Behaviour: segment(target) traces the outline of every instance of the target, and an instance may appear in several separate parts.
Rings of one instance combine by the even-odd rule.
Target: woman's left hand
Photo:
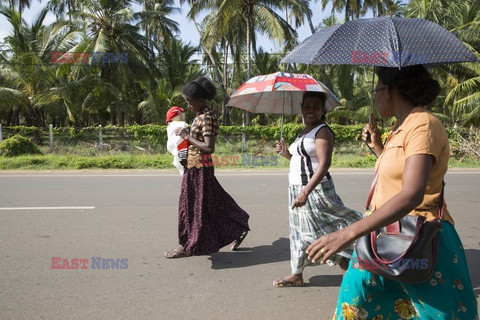
[[[301,207],[305,205],[308,199],[308,197],[309,193],[303,189],[295,199],[293,203],[291,208],[293,209],[297,207]]]
[[[323,264],[334,254],[346,248],[352,241],[345,230],[347,229],[342,229],[335,232],[328,234],[323,235],[309,246],[306,251],[308,255],[308,259],[314,263],[319,261]]]

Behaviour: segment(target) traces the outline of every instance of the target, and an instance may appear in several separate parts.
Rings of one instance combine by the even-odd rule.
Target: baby
[[[175,134],[175,130],[178,128],[187,128],[188,126],[184,119],[184,109],[173,105],[166,113],[167,131],[167,150],[172,153],[174,157],[173,164],[179,171],[181,175],[183,175],[185,164],[186,166],[188,143],[188,141],[183,139]]]

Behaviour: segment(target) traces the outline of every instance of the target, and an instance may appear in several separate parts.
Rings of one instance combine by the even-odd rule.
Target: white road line
[[[88,207],[0,207],[0,211],[23,210],[92,210],[96,208],[94,206],[90,206]]]

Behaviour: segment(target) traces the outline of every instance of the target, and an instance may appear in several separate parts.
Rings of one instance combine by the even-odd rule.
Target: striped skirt
[[[333,180],[324,178],[310,194],[308,198],[307,202],[304,206],[291,209],[293,202],[304,187],[301,185],[289,185],[289,209],[290,231],[290,245],[292,274],[299,274],[303,272],[304,267],[311,264],[305,252],[309,245],[321,236],[341,229],[359,220],[364,216],[361,213],[344,206],[342,201],[336,193]],[[334,265],[338,263],[342,257],[351,258],[353,247],[349,247],[333,256],[326,262],[330,265]]]

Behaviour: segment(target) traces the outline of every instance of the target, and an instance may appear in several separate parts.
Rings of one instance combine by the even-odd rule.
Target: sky
[[[179,1],[175,0],[176,6],[181,8],[181,13],[171,16],[170,18],[178,22],[180,31],[180,37],[184,43],[191,43],[191,45],[198,45],[199,41],[199,36],[192,22],[186,18],[189,8],[187,4],[180,6]],[[25,21],[29,24],[40,12],[42,8],[46,5],[47,1],[32,0],[30,9],[25,9],[24,13],[22,14]],[[326,11],[322,12],[320,1],[316,3],[312,2],[311,7],[313,14],[312,18],[314,26],[316,26],[326,17],[330,14],[330,10],[327,6]],[[264,51],[269,52],[274,52],[281,49],[265,36],[258,35],[257,44],[261,44]],[[0,14],[0,37],[2,44],[4,38],[12,31],[6,19]],[[311,35],[309,26],[306,24],[297,30],[299,42]],[[44,22],[47,24],[54,22],[56,18],[51,14],[49,14]],[[3,1],[2,4],[6,4]]]

